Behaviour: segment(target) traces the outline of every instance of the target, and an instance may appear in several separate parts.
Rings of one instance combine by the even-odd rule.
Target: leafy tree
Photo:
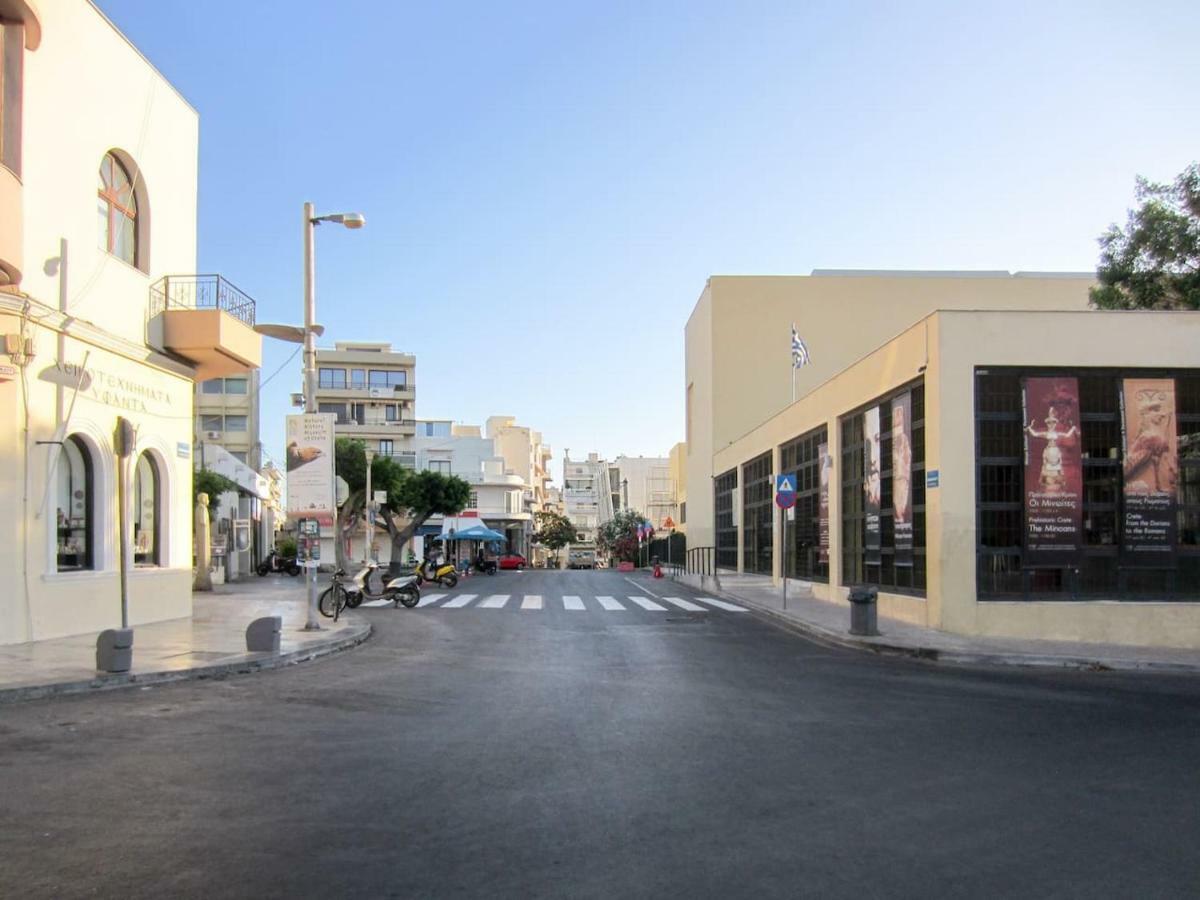
[[[577,529],[567,517],[554,512],[538,512],[536,516],[538,530],[533,537],[535,541],[543,545],[553,552],[556,561],[560,550],[567,545],[576,541],[578,536]]]
[[[238,485],[230,479],[220,474],[207,469],[200,469],[193,472],[193,505],[198,501],[198,494],[203,493],[208,494],[211,503],[215,503],[218,496],[226,492],[239,490]]]
[[[597,541],[598,549],[621,562],[638,562],[639,548],[637,533],[638,526],[647,520],[641,512],[629,509],[625,509],[618,512],[599,529]]]
[[[1170,184],[1153,183],[1139,177],[1136,183],[1137,209],[1130,210],[1124,230],[1114,223],[1100,239],[1101,257],[1097,272],[1099,285],[1091,289],[1092,304],[1101,309],[1200,309],[1200,163],[1193,163]]]
[[[403,467],[390,457],[377,455],[372,459],[372,491],[387,491],[387,501],[377,518],[392,539],[392,561],[400,561],[403,546],[432,515],[456,515],[469,503],[470,485],[461,478],[428,471],[416,472]],[[360,517],[365,513],[366,493],[366,460],[365,443],[340,437],[335,445],[335,470],[350,486],[350,496],[338,511],[337,528],[337,557],[339,565],[345,566],[344,539],[360,522]]]

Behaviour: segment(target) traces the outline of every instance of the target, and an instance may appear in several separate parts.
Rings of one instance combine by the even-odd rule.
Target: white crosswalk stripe
[[[563,602],[564,608],[568,610],[587,611],[582,599],[578,596],[572,595],[567,595],[562,598]]]
[[[731,612],[748,612],[747,609],[718,599],[707,597],[699,597],[698,600],[712,605],[719,609]]]
[[[432,593],[434,594],[423,595],[417,605],[417,608],[425,607],[430,605],[447,596],[445,593]]]
[[[510,595],[490,595],[478,604],[480,608],[503,608],[508,602]]]
[[[643,596],[631,596],[627,598],[634,603],[649,611],[661,611],[665,612],[666,608]]]
[[[663,600],[689,612],[708,612],[705,608],[678,597],[664,597]]]
[[[525,595],[520,608],[523,610],[541,610],[543,607],[543,598],[539,595]]]
[[[443,604],[441,608],[459,608],[464,607],[471,603],[479,595],[473,594],[460,594]]]
[[[622,611],[626,609],[621,603],[611,596],[597,596],[596,598],[605,611]]]

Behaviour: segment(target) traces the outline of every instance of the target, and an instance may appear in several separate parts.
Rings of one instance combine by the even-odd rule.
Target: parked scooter
[[[357,608],[365,600],[391,599],[395,606],[403,605],[407,608],[415,607],[420,599],[419,580],[417,575],[401,575],[387,580],[377,591],[372,584],[372,578],[380,568],[378,564],[371,562],[359,570],[346,586],[347,596],[346,605],[350,608]]]
[[[257,571],[258,576],[265,576],[270,573],[286,573],[294,577],[300,573],[300,568],[294,556],[281,556],[273,548],[258,566]]]
[[[454,565],[448,562],[436,562],[431,558],[427,558],[417,569],[418,576],[424,581],[441,585],[447,588],[454,588],[458,582],[458,575]]]

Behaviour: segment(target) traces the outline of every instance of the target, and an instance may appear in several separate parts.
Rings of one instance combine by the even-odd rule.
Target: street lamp
[[[315,338],[324,334],[324,327],[315,321],[315,249],[314,234],[315,226],[323,222],[340,224],[349,229],[355,230],[363,227],[367,221],[362,214],[354,212],[316,216],[314,205],[307,201],[303,207],[304,326],[262,323],[254,326],[257,333],[280,340],[303,344],[303,377],[305,412],[309,414],[317,412],[316,391],[316,355]],[[307,618],[304,631],[321,630],[318,618],[315,566],[306,566],[307,597]]]

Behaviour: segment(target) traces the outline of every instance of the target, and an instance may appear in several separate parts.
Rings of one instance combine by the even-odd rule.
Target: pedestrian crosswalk
[[[607,595],[588,597],[577,595],[565,595],[558,597],[528,594],[524,595],[492,594],[483,596],[476,594],[431,593],[422,596],[417,608],[454,609],[468,608],[500,610],[511,608],[526,611],[560,610],[574,612],[630,612],[639,610],[657,613],[666,613],[676,609],[694,613],[704,613],[716,610],[739,613],[749,611],[744,607],[712,597],[683,598],[679,597],[658,597],[654,599],[639,594],[620,598]],[[390,600],[363,603],[364,607],[391,605]]]

